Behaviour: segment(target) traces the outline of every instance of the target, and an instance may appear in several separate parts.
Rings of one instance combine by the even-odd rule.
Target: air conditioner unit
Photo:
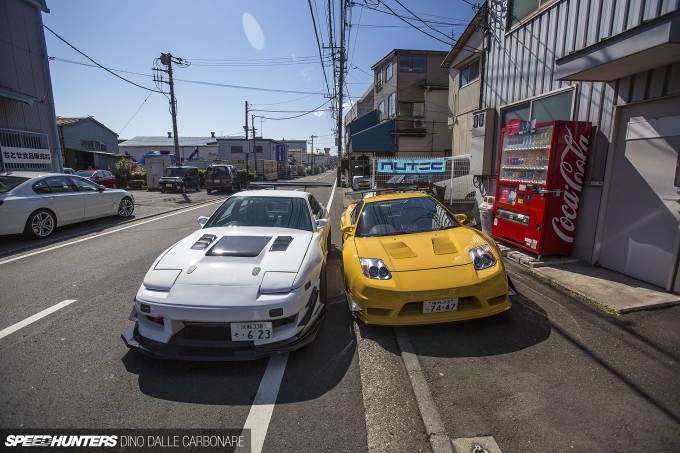
[[[420,129],[422,129],[426,127],[425,124],[425,120],[419,119],[413,121],[413,128]]]

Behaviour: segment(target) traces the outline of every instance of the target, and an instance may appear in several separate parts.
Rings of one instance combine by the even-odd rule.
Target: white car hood
[[[177,243],[165,252],[146,274],[143,285],[147,289],[172,293],[176,291],[183,293],[188,290],[187,286],[207,286],[230,287],[233,293],[257,293],[266,275],[266,286],[270,289],[289,292],[309,247],[313,233],[299,230],[255,227],[230,227],[201,229]]]

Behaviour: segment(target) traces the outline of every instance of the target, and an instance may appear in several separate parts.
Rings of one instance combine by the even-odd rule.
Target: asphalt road
[[[358,325],[347,312],[340,274],[341,256],[337,248],[331,251],[328,315],[314,344],[288,355],[270,416],[257,420],[256,427],[264,436],[262,451],[372,451],[430,451],[429,434],[423,423],[416,396],[395,335],[405,336],[413,346],[445,432],[453,441],[476,437],[491,439],[498,448],[484,444],[488,451],[523,452],[568,451],[680,451],[680,331],[680,307],[613,317],[550,289],[511,262],[507,264],[520,292],[510,313],[487,319],[447,325],[393,329]],[[0,338],[0,428],[185,428],[242,429],[259,406],[253,402],[270,377],[269,359],[238,363],[184,363],[153,360],[127,349],[120,338],[132,306],[132,300],[147,268],[164,249],[197,228],[196,217],[213,213],[222,197],[178,211],[122,224],[104,220],[86,224],[48,245],[29,244],[13,250],[11,239],[5,239],[5,252],[0,261],[0,332],[65,300],[72,303]],[[338,247],[342,192],[338,187],[332,199],[333,243]],[[331,189],[310,189],[324,205],[331,199]],[[332,180],[331,173],[318,180]]]

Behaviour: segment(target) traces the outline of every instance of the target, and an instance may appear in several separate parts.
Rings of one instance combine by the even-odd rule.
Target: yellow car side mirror
[[[342,227],[341,228],[341,232],[344,234],[352,234],[354,230],[354,225],[347,225]]]
[[[467,216],[464,214],[454,214],[454,218],[462,225],[466,223],[467,219]]]

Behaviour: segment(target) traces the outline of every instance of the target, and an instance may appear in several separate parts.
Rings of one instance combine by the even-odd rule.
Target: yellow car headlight
[[[383,280],[387,280],[391,279],[391,274],[389,270],[383,261],[379,259],[367,258],[360,258],[360,263],[363,273],[367,278]]]
[[[476,270],[480,270],[487,269],[493,267],[496,263],[496,259],[490,249],[489,245],[484,245],[470,250],[470,256],[473,264]]]

